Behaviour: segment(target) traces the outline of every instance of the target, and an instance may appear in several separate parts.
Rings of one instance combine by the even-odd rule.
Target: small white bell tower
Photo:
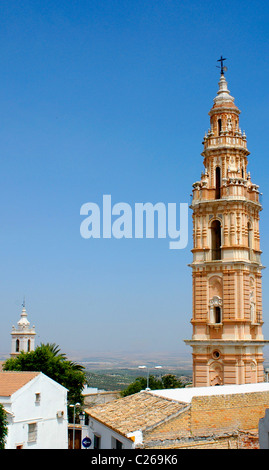
[[[11,357],[15,357],[20,354],[23,350],[25,352],[29,352],[34,351],[35,347],[35,337],[36,333],[35,330],[35,326],[30,327],[30,323],[27,318],[27,315],[25,305],[25,300],[22,306],[21,318],[17,323],[17,329],[13,325],[11,334],[12,338],[11,351]]]

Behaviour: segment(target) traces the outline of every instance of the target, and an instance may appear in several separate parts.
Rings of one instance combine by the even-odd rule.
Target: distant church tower
[[[30,327],[30,323],[27,318],[27,315],[25,307],[25,303],[24,301],[20,319],[17,323],[17,329],[13,325],[11,334],[12,338],[11,351],[11,357],[16,357],[21,351],[28,352],[35,350],[35,334],[36,336],[35,327],[36,326]]]
[[[191,322],[193,329],[192,339],[184,341],[193,348],[193,386],[207,386],[264,382],[263,355],[263,346],[268,342],[263,339],[261,270],[263,269],[260,258],[259,212],[262,208],[259,196],[259,187],[252,182],[247,167],[249,151],[247,149],[246,136],[239,126],[239,111],[227,87],[227,83],[224,75],[223,58],[221,58],[221,72],[218,91],[209,114],[210,118],[210,128],[203,141],[204,149],[202,153],[204,166],[200,181],[193,183],[193,195],[191,207],[193,211],[193,261],[191,265],[193,278],[193,314]]]

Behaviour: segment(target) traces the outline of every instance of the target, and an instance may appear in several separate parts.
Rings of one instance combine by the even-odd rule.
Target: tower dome
[[[234,97],[230,96],[230,90],[229,92],[227,82],[224,75],[222,74],[220,78],[219,85],[219,89],[217,93],[217,95],[214,99],[214,104],[219,105],[223,104],[225,102],[234,102]]]
[[[27,318],[27,315],[25,307],[24,306],[21,313],[21,317],[20,319],[17,323],[19,328],[21,329],[28,328],[30,324],[30,323]]]

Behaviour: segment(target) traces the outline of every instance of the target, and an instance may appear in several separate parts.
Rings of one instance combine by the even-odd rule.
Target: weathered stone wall
[[[257,434],[260,418],[264,417],[266,408],[269,408],[269,391],[265,392],[258,392],[237,394],[193,397],[191,405],[184,410],[181,414],[169,420],[162,423],[154,428],[143,433],[144,437],[144,447],[149,448],[243,448],[258,448]]]

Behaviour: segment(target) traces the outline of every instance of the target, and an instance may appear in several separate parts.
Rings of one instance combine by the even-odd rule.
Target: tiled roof
[[[23,372],[15,371],[0,371],[0,396],[6,396],[6,397],[10,396],[38,375],[41,372],[33,372],[27,371]]]
[[[103,405],[98,405],[85,410],[89,416],[101,422],[112,429],[124,435],[137,430],[144,430],[176,415],[183,410],[187,406],[185,404],[161,397],[155,396],[147,392],[143,391],[138,393],[122,398],[113,401]]]

